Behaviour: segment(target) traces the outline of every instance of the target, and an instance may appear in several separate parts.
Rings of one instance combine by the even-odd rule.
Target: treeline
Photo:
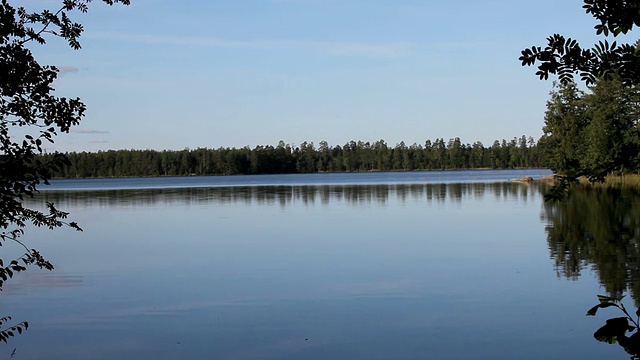
[[[520,137],[510,140],[495,141],[492,146],[486,147],[480,142],[464,145],[458,137],[445,142],[442,138],[420,144],[405,145],[404,141],[391,148],[384,140],[373,142],[352,141],[342,146],[331,146],[324,140],[316,147],[313,142],[293,146],[282,141],[276,146],[264,146],[214,149],[202,148],[175,151],[135,150],[112,150],[95,152],[73,152],[67,154],[72,164],[57,172],[54,176],[64,178],[167,176],[260,174],[335,172],[398,171],[491,168],[527,168],[544,166],[533,138]]]

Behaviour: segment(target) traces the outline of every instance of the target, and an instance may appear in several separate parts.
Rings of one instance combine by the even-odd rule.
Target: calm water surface
[[[0,350],[7,358],[16,347],[15,359],[491,359],[629,358],[619,346],[597,343],[592,334],[607,317],[585,317],[585,311],[595,304],[596,294],[612,291],[625,292],[630,282],[627,267],[607,284],[595,258],[584,257],[594,244],[584,233],[573,238],[561,235],[568,215],[581,219],[600,218],[601,214],[579,215],[593,201],[586,198],[565,208],[543,204],[541,187],[505,181],[528,173],[537,178],[550,173],[546,170],[520,171],[343,174],[58,181],[38,199],[53,201],[83,227],[84,233],[31,229],[24,238],[57,266],[53,272],[32,270],[7,283],[0,299],[4,315],[31,322],[29,330]],[[574,231],[590,229],[576,222]]]

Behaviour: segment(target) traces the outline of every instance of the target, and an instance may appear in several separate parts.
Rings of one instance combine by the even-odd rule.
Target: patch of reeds
[[[579,180],[580,184],[588,186],[598,187],[605,188],[635,188],[640,189],[640,174],[623,174],[619,175],[609,175],[606,177],[604,182],[600,182],[590,183],[586,177],[581,177]]]

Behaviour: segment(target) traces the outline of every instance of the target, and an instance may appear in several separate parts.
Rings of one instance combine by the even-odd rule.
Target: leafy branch
[[[550,74],[557,75],[559,80],[563,85],[575,81],[574,75],[579,75],[580,80],[591,86],[600,78],[609,80],[617,75],[627,87],[637,83],[640,75],[640,50],[637,45],[610,43],[606,40],[598,42],[592,49],[581,47],[576,40],[557,34],[547,37],[547,47],[535,46],[522,50],[519,59],[523,66],[530,66],[539,63],[536,75],[542,80],[547,80]]]
[[[608,319],[605,325],[600,328],[594,333],[594,337],[599,341],[611,344],[619,343],[628,354],[632,355],[632,359],[640,359],[640,309],[636,310],[635,314],[635,318],[629,313],[624,305],[621,301],[623,297],[616,298],[602,295],[598,295],[599,303],[587,311],[587,316],[595,316],[599,309],[614,307],[619,309],[626,316],[612,318]],[[631,336],[627,336],[628,332],[632,333]]]
[[[12,318],[10,316],[0,317],[0,341],[7,343],[9,337],[14,337],[16,333],[21,334],[28,329],[29,325],[27,321],[23,321],[14,325],[8,327],[4,326],[6,322],[11,321]],[[14,351],[15,353],[15,348]],[[13,353],[12,356],[13,358]]]
[[[591,85],[598,79],[610,80],[616,74],[627,87],[640,83],[640,43],[618,45],[615,41],[611,44],[606,40],[600,41],[591,48],[582,48],[576,40],[557,34],[547,37],[547,44],[544,48],[536,46],[522,50],[519,59],[523,66],[529,66],[539,63],[536,74],[542,80],[547,80],[550,74],[557,75],[561,83],[565,84],[574,81],[574,76],[578,75],[587,85]],[[584,10],[601,23],[594,25],[596,35],[603,36],[625,34],[632,30],[634,26],[640,26],[640,0],[584,0]]]
[[[53,229],[65,226],[81,231],[77,223],[66,221],[68,213],[57,210],[52,202],[46,204],[47,210],[43,211],[26,208],[23,203],[25,196],[33,197],[41,183],[47,184],[53,173],[71,164],[65,154],[56,153],[43,157],[45,151],[43,144],[52,143],[59,132],[68,133],[71,127],[78,125],[84,116],[86,105],[78,98],[56,97],[54,85],[59,69],[54,66],[40,64],[26,44],[32,41],[45,45],[45,36],[54,36],[66,40],[72,49],[81,49],[79,39],[84,26],[71,20],[69,13],[75,10],[86,13],[92,0],[61,0],[62,6],[56,11],[29,12],[22,6],[12,6],[8,0],[1,0],[0,5],[0,246],[9,240],[25,249],[24,254],[6,263],[0,258],[0,291],[4,282],[31,265],[50,270],[54,267],[35,249],[30,249],[19,239],[24,233],[23,228],[29,224]],[[16,325],[0,329],[0,340],[5,342],[16,333],[20,333],[29,326],[25,321]],[[16,136],[9,131],[17,127],[34,127],[33,134]],[[129,4],[130,0],[101,0],[109,5],[116,3]],[[0,325],[11,318],[0,318]]]

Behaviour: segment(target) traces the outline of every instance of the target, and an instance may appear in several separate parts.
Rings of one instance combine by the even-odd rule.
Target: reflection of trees
[[[578,277],[582,269],[590,265],[598,275],[601,283],[612,296],[619,297],[628,287],[637,303],[640,292],[638,283],[640,266],[638,262],[640,258],[640,212],[639,191],[631,189],[609,189],[588,187],[580,188],[576,187],[565,201],[545,204],[544,218],[548,223],[546,228],[549,248],[558,273],[570,278]]]
[[[75,207],[96,207],[126,206],[130,207],[180,203],[188,205],[211,204],[238,204],[277,205],[283,207],[301,203],[307,206],[318,204],[325,205],[335,202],[357,205],[370,204],[385,205],[392,198],[404,203],[408,199],[439,203],[449,201],[457,203],[462,199],[469,197],[480,199],[486,196],[509,199],[510,198],[526,200],[531,192],[537,192],[537,188],[517,183],[498,183],[400,184],[378,185],[313,185],[247,186],[196,188],[136,189],[137,190],[45,191],[38,194],[38,199],[54,203],[62,208]]]

